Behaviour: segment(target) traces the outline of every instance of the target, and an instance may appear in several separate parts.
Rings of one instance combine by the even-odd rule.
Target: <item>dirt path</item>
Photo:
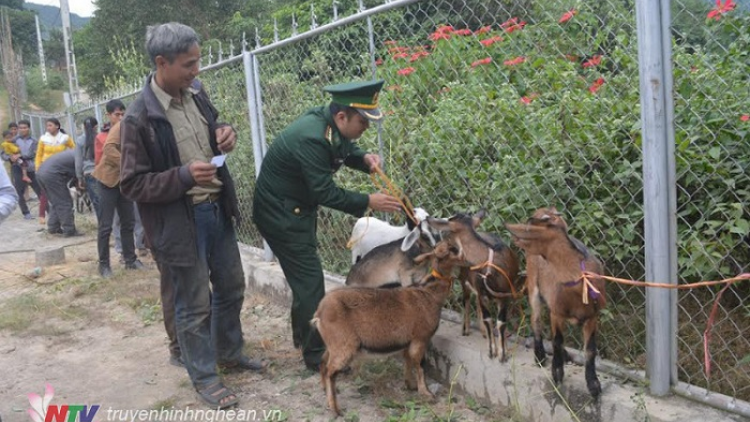
[[[88,235],[66,248],[67,265],[47,269],[39,279],[31,280],[23,276],[34,268],[34,252],[8,253],[14,250],[31,250],[41,245],[65,242],[37,232],[38,222],[21,220],[17,212],[0,230],[0,414],[3,422],[28,421],[29,393],[43,394],[47,382],[54,388],[53,405],[74,404],[100,405],[95,421],[120,420],[114,411],[207,409],[193,392],[186,371],[168,364],[168,351],[158,298],[158,276],[152,261],[145,261],[151,269],[140,272],[125,272],[115,263],[115,277],[104,280],[95,275],[94,225],[81,219],[78,224]],[[305,370],[299,353],[293,349],[287,310],[264,297],[248,292],[242,314],[242,321],[249,355],[267,360],[269,367],[265,374],[226,375],[225,380],[238,394],[241,401],[236,418],[244,411],[245,420],[326,421],[333,419],[326,406],[318,375]],[[496,413],[431,381],[432,387],[438,389],[437,399],[429,403],[403,387],[401,362],[393,359],[358,362],[351,374],[339,379],[339,400],[346,413],[345,421],[508,421]],[[160,418],[128,420],[222,420],[214,417],[172,419],[166,413]],[[262,413],[274,410],[280,411],[266,419]]]

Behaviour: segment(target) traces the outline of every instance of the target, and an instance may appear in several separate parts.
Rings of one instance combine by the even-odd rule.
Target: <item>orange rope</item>
[[[399,202],[410,220],[416,225],[420,223],[416,218],[413,212],[413,205],[405,194],[385,174],[379,166],[375,166],[370,174],[371,179],[373,183],[378,189],[395,197]],[[380,182],[376,176],[377,175],[385,184],[385,186]]]
[[[496,265],[490,261],[486,261],[485,263],[470,267],[470,270],[477,270],[485,268],[491,268],[497,271],[504,276],[508,283],[510,287],[511,291],[511,296],[514,300],[519,297],[511,280],[507,273],[500,267]]]
[[[584,271],[581,279],[590,278],[596,278],[627,285],[645,287],[676,289],[691,289],[701,287],[712,286],[726,284],[732,284],[740,280],[750,279],[750,273],[741,274],[735,277],[716,281],[706,281],[684,284],[675,284],[648,282],[644,282],[619,278],[600,275],[589,271]]]

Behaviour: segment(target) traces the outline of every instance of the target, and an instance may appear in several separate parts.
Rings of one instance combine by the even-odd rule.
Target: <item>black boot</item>
[[[99,262],[98,270],[100,275],[104,278],[108,278],[112,276],[113,274],[109,263],[105,262]]]

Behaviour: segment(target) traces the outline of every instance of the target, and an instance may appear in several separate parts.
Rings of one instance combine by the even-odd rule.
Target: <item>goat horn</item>
[[[460,239],[456,238],[456,242],[459,249],[458,253],[458,257],[463,260],[464,258],[463,247],[461,242]]]

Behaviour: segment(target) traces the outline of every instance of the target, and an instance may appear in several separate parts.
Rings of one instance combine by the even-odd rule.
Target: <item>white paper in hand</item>
[[[222,167],[225,161],[227,156],[225,155],[217,155],[212,158],[211,163],[215,165],[217,167]]]

